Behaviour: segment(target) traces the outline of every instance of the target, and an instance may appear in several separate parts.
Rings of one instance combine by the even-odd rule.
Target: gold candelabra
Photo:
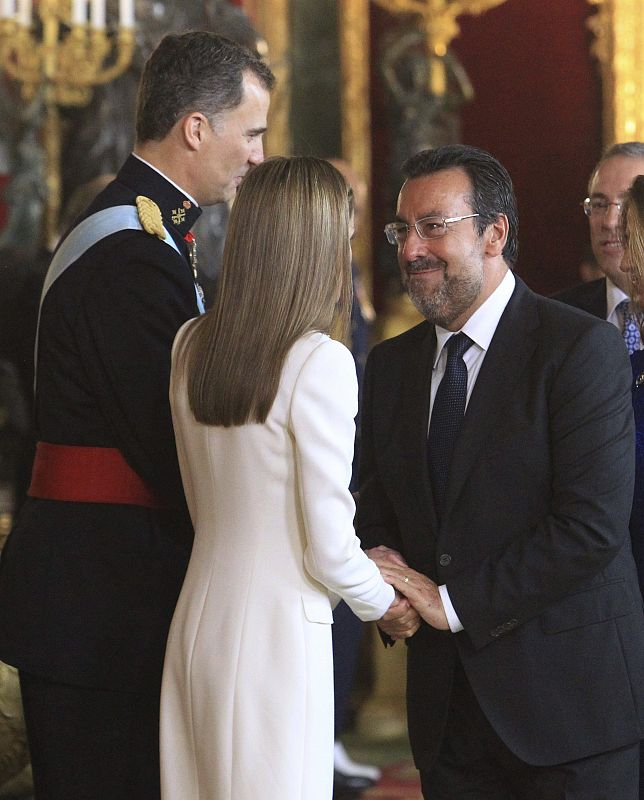
[[[447,76],[444,59],[450,44],[460,31],[456,18],[463,14],[480,14],[489,9],[502,4],[506,0],[373,0],[380,6],[393,13],[409,13],[417,15],[421,18],[425,33],[429,60],[428,81],[430,94],[441,97],[447,92]]]
[[[40,92],[44,105],[43,141],[46,169],[46,200],[44,228],[47,245],[51,247],[57,239],[61,191],[61,124],[59,106],[84,106],[90,101],[94,86],[111,82],[129,67],[134,49],[134,0],[119,0],[119,23],[113,31],[106,27],[106,0],[35,0],[34,6],[29,0],[0,0],[0,64],[8,76],[20,83],[22,97],[29,102]]]

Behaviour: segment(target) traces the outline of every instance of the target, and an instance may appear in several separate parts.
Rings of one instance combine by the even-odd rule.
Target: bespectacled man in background
[[[644,142],[635,141],[613,145],[606,151],[591,174],[588,186],[588,195],[582,204],[589,221],[591,245],[597,262],[605,277],[573,287],[555,295],[556,299],[612,322],[622,333],[630,353],[641,348],[642,344],[634,310],[630,307],[628,291],[628,275],[619,270],[624,253],[619,234],[619,220],[622,200],[633,181],[639,174],[644,174]]]

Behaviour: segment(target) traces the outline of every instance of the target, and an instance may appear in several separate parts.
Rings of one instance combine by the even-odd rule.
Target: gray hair
[[[619,156],[630,158],[640,158],[644,159],[644,142],[640,141],[632,141],[630,142],[616,143],[606,149],[590,175],[588,183],[588,190],[590,193],[590,188],[595,177],[598,171],[609,159]]]

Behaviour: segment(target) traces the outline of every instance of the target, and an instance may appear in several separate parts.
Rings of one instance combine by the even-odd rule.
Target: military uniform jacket
[[[134,205],[137,194],[147,196],[160,206],[164,224],[181,252],[142,230],[123,230],[108,236],[91,247],[57,279],[43,301],[40,326],[35,421],[39,440],[56,444],[117,448],[167,508],[161,510],[129,505],[67,502],[30,498],[22,508],[0,561],[0,659],[28,672],[72,685],[158,691],[167,631],[189,557],[192,533],[179,473],[168,399],[171,345],[179,326],[198,313],[193,277],[183,238],[199,215],[200,209],[176,187],[140,160],[131,155],[111,184],[96,199],[84,216],[115,205]]]

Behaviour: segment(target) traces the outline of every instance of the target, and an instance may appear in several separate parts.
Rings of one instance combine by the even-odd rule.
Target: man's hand
[[[413,636],[420,626],[421,619],[417,611],[412,608],[408,600],[396,591],[396,597],[386,613],[377,623],[381,630],[393,640],[400,640]],[[381,545],[365,551],[369,558],[373,560],[382,572],[389,567],[395,566],[407,569],[407,562],[399,552],[391,548]]]
[[[392,585],[395,589],[406,597],[411,605],[426,622],[437,630],[449,630],[449,626],[442,602],[437,584],[425,575],[414,570],[407,566],[400,566],[389,561],[380,567],[383,578]]]

